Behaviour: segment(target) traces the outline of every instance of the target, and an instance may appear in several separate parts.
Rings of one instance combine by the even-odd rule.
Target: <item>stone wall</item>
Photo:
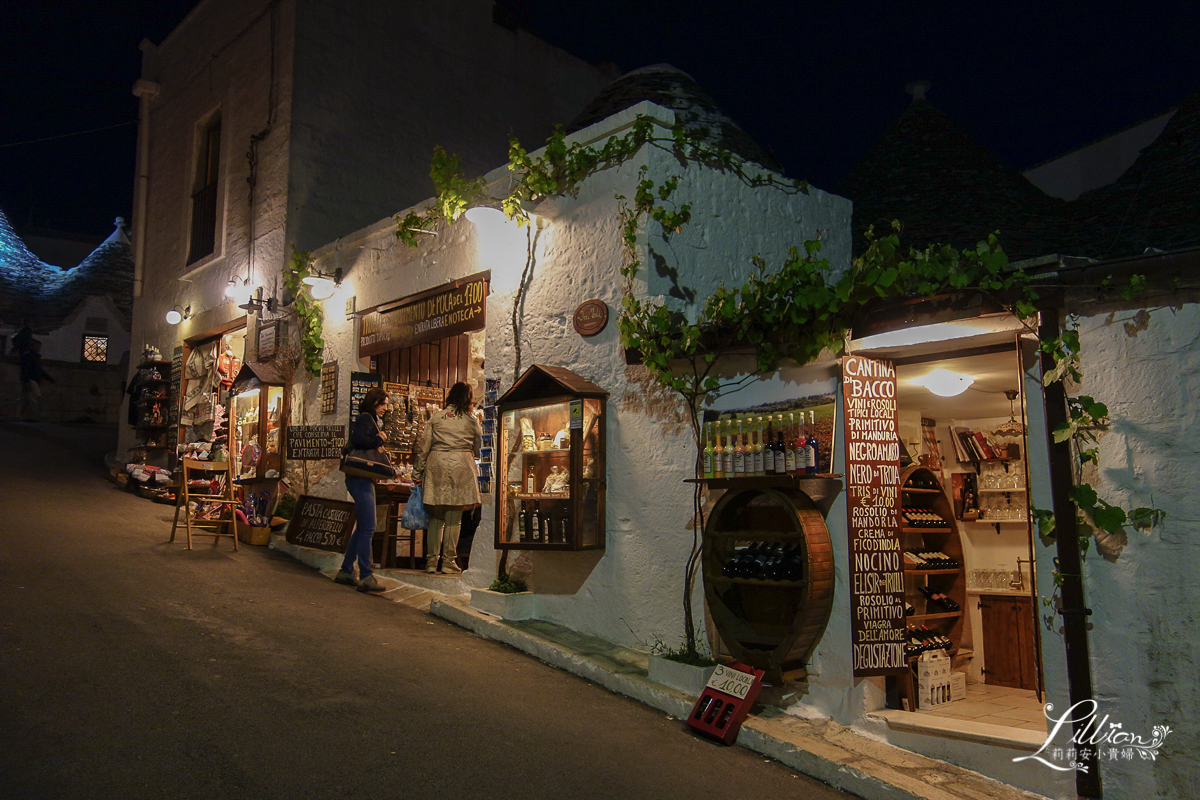
[[[90,422],[113,424],[120,422],[125,382],[125,364],[96,364],[43,359],[43,368],[56,382],[43,381],[41,385],[45,422]],[[19,359],[14,356],[0,357],[0,384],[3,388],[0,403],[0,418],[17,419],[20,392],[19,375]]]

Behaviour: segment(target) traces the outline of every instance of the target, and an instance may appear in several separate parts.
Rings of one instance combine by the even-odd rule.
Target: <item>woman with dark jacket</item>
[[[482,436],[480,423],[472,413],[473,391],[467,383],[457,382],[448,393],[444,408],[433,414],[423,431],[413,474],[414,483],[423,484],[423,502],[431,517],[426,539],[426,572],[433,573],[437,571],[440,556],[442,573],[456,574],[462,571],[455,562],[462,515],[464,511],[480,503],[476,458],[480,455]]]
[[[383,592],[386,588],[372,573],[372,545],[376,524],[376,500],[374,483],[371,479],[347,474],[345,478],[347,489],[355,502],[356,525],[348,544],[344,560],[334,581],[340,584],[356,585],[361,592]],[[382,428],[382,416],[388,409],[388,398],[383,389],[376,387],[369,390],[360,402],[358,414],[351,427],[347,443],[351,449],[372,450],[381,447],[387,438]],[[354,567],[357,560],[359,580],[354,578]]]

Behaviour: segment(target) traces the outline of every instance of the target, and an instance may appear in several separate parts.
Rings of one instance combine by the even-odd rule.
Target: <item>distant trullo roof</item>
[[[131,320],[134,264],[130,242],[123,230],[123,220],[118,217],[115,231],[78,266],[65,270],[43,263],[26,246],[13,229],[5,215],[0,210],[0,324],[18,328],[25,317],[34,319],[35,329],[40,332],[57,329],[87,296],[103,296],[109,298],[120,312],[127,327]]]
[[[606,86],[580,114],[565,127],[568,133],[587,127],[643,101],[649,101],[674,111],[688,133],[699,133],[705,140],[778,173],[783,174],[783,167],[716,105],[715,101],[703,90],[691,76],[668,64],[655,64],[626,73]]]

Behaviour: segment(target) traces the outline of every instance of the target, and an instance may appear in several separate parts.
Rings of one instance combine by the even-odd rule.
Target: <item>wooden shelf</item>
[[[979,493],[1025,493],[1027,490],[1023,487],[1021,488],[981,488],[975,489]]]
[[[911,621],[919,620],[942,619],[947,619],[958,618],[962,616],[962,610],[954,612],[942,612],[931,614],[915,615],[911,615],[905,618]]]
[[[556,500],[565,501],[570,500],[570,493],[509,493],[510,499],[525,500]]]
[[[901,531],[905,533],[919,533],[917,534],[929,533],[946,534],[952,532],[953,528],[945,527],[934,528],[932,527],[924,528],[902,527]]]
[[[905,574],[922,575],[931,575],[960,574],[963,570],[959,568],[930,570],[912,569],[905,567]]]
[[[569,454],[570,450],[566,448],[557,448],[559,449],[519,451],[508,454],[511,456],[521,455],[528,456],[545,456],[563,454]]]
[[[938,494],[942,493],[940,489],[933,489],[910,487],[902,487],[902,491],[916,493]]]

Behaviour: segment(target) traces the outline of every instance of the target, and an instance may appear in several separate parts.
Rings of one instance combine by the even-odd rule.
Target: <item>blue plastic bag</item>
[[[402,528],[412,530],[424,530],[428,529],[430,518],[422,499],[422,489],[419,485],[413,487],[401,518],[400,524]]]

